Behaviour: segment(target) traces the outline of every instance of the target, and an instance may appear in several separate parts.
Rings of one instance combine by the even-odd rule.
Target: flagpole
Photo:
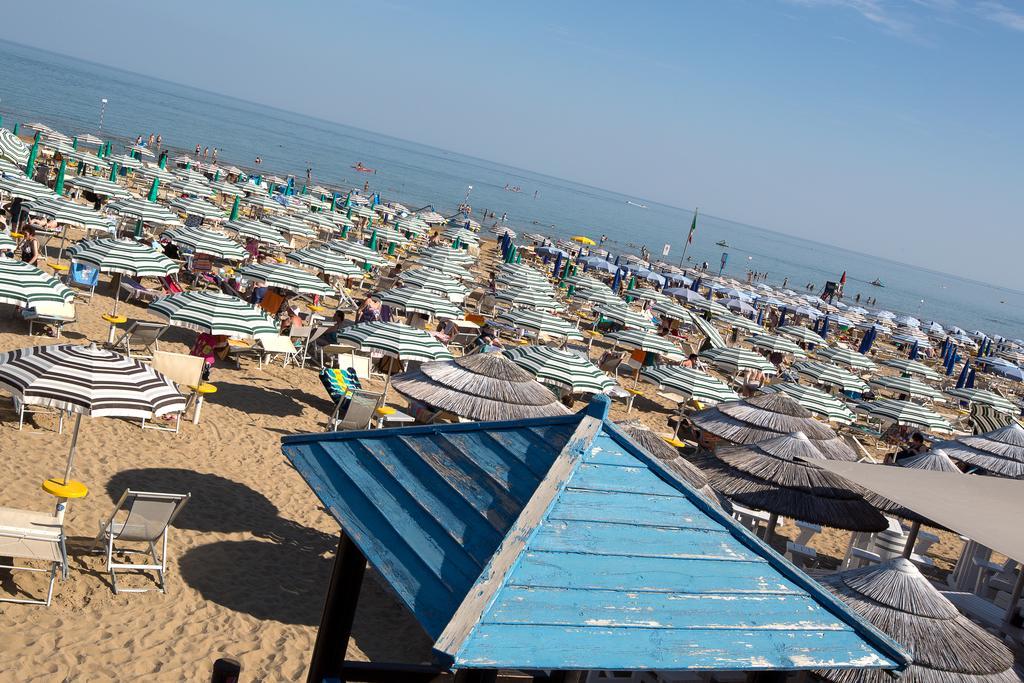
[[[697,214],[699,209],[695,208],[694,214],[689,233],[684,245],[679,265],[679,267],[682,267],[685,260],[686,254],[688,247],[692,241],[693,234],[696,228],[696,222]]]

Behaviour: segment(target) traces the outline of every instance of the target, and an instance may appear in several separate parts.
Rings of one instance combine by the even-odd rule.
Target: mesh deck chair
[[[76,262],[72,262],[65,280],[66,284],[73,289],[77,290],[76,295],[85,299],[91,300],[99,279],[99,272],[98,268],[87,264]]]
[[[338,431],[353,430],[361,430],[369,428],[376,409],[380,404],[384,395],[360,389],[353,389],[348,396],[339,401],[328,421],[328,430]]]
[[[129,357],[151,358],[153,350],[159,350],[159,338],[168,326],[162,323],[139,321],[134,321],[112,345],[113,349],[124,353]]]
[[[188,411],[190,405],[202,399],[202,395],[197,392],[198,388],[203,382],[202,378],[205,362],[202,357],[163,351],[154,351],[151,362],[152,367],[176,383],[187,397],[185,408],[174,416],[174,428],[161,426],[158,421],[148,421],[142,418],[142,428],[147,429],[153,429],[178,433],[182,419]]]
[[[174,494],[134,491],[128,488],[117,503],[112,514],[106,519],[100,521],[100,531],[93,544],[106,543],[107,570],[110,574],[114,592],[146,592],[152,589],[138,588],[119,588],[117,582],[117,570],[145,572],[152,571],[157,573],[158,591],[165,592],[165,576],[168,538],[170,525],[190,498],[190,494]],[[116,562],[114,558],[115,553],[146,555],[152,560],[151,564]],[[142,550],[119,547],[116,542],[124,542],[148,545],[148,549]],[[127,515],[120,521],[116,520],[121,512]],[[156,546],[158,542],[162,545],[158,555]]]

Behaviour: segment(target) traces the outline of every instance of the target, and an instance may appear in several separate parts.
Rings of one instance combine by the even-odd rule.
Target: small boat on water
[[[721,247],[729,247],[729,245],[726,240],[721,240],[715,243],[717,245]]]
[[[876,279],[870,282],[869,284],[876,287],[880,287],[884,288],[886,286],[879,280],[881,279],[876,278]]]
[[[627,204],[640,208],[644,209],[648,208],[646,205],[638,203],[629,200],[628,199]]]

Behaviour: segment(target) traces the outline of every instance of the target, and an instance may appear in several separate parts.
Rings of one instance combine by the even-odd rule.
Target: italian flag
[[[689,231],[687,240],[687,244],[692,244],[695,231],[697,226],[696,222],[697,218],[697,211],[695,210],[691,225]]]

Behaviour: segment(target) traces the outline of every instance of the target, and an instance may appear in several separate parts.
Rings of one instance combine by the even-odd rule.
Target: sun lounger
[[[128,357],[141,358],[152,358],[152,352],[159,349],[159,338],[167,328],[167,324],[142,321],[134,321],[112,345],[112,349],[124,352]]]
[[[12,396],[14,409],[18,416],[18,430],[22,430],[26,414],[39,413],[53,414],[57,415],[58,421],[58,426],[57,430],[58,434],[62,434],[63,429],[64,419],[66,414],[64,410],[37,405],[30,405],[25,403],[17,397]]]
[[[31,308],[21,309],[20,316],[29,322],[29,335],[33,334],[36,325],[49,326],[55,330],[55,336],[59,339],[62,335],[64,327],[77,322],[76,311],[74,303],[38,302]]]
[[[198,417],[204,397],[204,388],[212,386],[204,384],[202,378],[205,362],[202,357],[163,351],[154,351],[151,362],[152,367],[176,383],[187,398],[186,405],[183,411],[173,416],[174,428],[161,426],[159,421],[152,421],[142,420],[142,428],[147,429],[153,429],[178,433],[180,429],[181,420],[187,413],[190,405],[195,405],[195,412],[194,423],[198,423]]]
[[[231,351],[238,364],[243,358],[252,357],[257,359],[259,368],[262,369],[263,365],[271,363],[274,357],[281,357],[283,365],[287,364],[288,360],[298,352],[289,335],[269,335],[260,337],[251,347]]]
[[[98,282],[99,276],[99,271],[97,267],[82,263],[72,262],[66,278],[66,284],[71,288],[77,290],[76,294],[80,297],[91,300]]]
[[[106,549],[106,563],[115,594],[121,592],[146,592],[152,589],[138,588],[122,588],[117,585],[117,570],[146,572],[151,571],[156,572],[159,592],[165,592],[165,578],[168,538],[170,525],[190,499],[190,494],[175,494],[133,491],[128,488],[117,503],[112,514],[105,520],[101,520],[99,533],[94,543],[94,547],[104,542]],[[144,554],[153,562],[146,564],[115,561],[114,554]],[[117,546],[118,542],[144,544],[149,548],[141,550]],[[119,513],[126,513],[122,520],[118,520]],[[156,544],[161,544],[161,551],[157,552]]]
[[[328,421],[328,431],[360,430],[369,428],[376,409],[382,402],[383,394],[354,388],[349,395],[338,402]]]
[[[9,508],[0,508],[0,558],[11,558],[11,564],[0,564],[0,568],[27,572],[50,573],[46,599],[0,597],[0,601],[25,604],[50,605],[58,569],[64,579],[67,575],[67,559],[63,526],[53,514]],[[42,568],[15,564],[16,559],[27,562],[48,564],[48,568]]]
[[[124,293],[126,300],[133,300],[151,302],[165,295],[164,291],[146,287],[136,280],[132,278],[122,275],[119,286],[120,291]]]

